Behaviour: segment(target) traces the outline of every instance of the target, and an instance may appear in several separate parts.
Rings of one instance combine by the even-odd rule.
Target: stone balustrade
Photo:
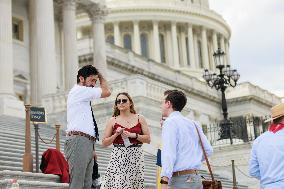
[[[275,104],[279,104],[281,101],[280,97],[279,97],[272,93],[259,87],[248,82],[243,82],[245,83],[241,83],[234,88],[228,88],[227,93],[227,99],[232,100],[236,100],[239,98],[246,97],[250,96],[248,97],[255,96],[253,97],[259,99],[262,101],[272,105]]]

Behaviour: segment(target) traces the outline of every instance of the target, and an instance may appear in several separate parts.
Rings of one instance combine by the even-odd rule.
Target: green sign
[[[43,107],[31,107],[30,112],[30,121],[38,123],[46,123],[46,117],[45,108]]]

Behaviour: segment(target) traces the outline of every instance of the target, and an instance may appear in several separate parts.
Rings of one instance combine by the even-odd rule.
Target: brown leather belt
[[[96,139],[96,138],[88,134],[78,131],[71,131],[67,133],[67,136],[77,135],[86,137],[87,138],[92,141],[95,141]]]
[[[196,170],[185,170],[181,171],[173,172],[173,176],[172,174],[173,177],[182,175],[191,174],[198,174],[198,171]]]

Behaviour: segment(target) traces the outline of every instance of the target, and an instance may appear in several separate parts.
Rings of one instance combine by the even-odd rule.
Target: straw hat
[[[282,104],[279,104],[271,108],[271,118],[265,121],[266,122],[268,122],[281,117],[284,116],[284,103],[280,103]]]

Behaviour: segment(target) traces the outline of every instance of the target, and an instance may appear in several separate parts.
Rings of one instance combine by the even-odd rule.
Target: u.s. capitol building
[[[146,117],[152,132],[152,148],[158,144],[160,133],[160,105],[164,90],[176,88],[184,90],[188,97],[188,103],[183,113],[187,116],[200,122],[205,130],[211,123],[218,123],[223,117],[221,107],[221,93],[208,87],[202,76],[204,69],[217,72],[216,67],[212,54],[220,47],[226,54],[225,65],[231,65],[229,51],[231,31],[229,26],[221,15],[210,9],[208,0],[76,0],[0,0],[0,114],[24,117],[24,103],[30,103],[34,106],[44,106],[48,114],[49,123],[59,123],[66,126],[66,98],[68,91],[76,82],[76,76],[78,68],[87,64],[94,64],[107,78],[112,90],[112,97],[94,102],[94,109],[101,132],[104,128],[105,122],[111,116],[115,97],[118,92],[124,91],[129,92],[134,99],[135,105],[138,112]],[[254,116],[261,117],[269,115],[271,106],[279,103],[281,99],[268,91],[247,82],[241,83],[235,88],[231,88],[226,91],[228,106],[229,117],[247,117]],[[208,136],[213,141],[217,139]]]

